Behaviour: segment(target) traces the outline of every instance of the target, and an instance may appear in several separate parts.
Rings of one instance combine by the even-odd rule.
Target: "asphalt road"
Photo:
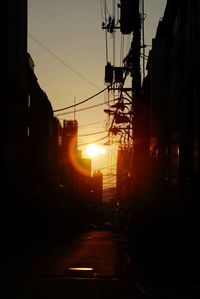
[[[127,240],[124,234],[107,231],[91,231],[83,234],[75,240],[68,242],[67,241],[46,250],[46,252],[28,262],[20,271],[12,271],[12,266],[9,274],[7,272],[7,278],[1,287],[1,299],[5,298],[28,299],[45,299],[58,299],[62,298],[77,299],[103,299],[112,298],[129,299],[150,298],[141,294],[137,287],[137,276],[134,267],[129,263],[129,259],[127,253]]]

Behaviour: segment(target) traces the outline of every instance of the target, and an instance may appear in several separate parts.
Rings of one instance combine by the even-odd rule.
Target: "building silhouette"
[[[2,63],[1,74],[2,74],[1,87],[2,123],[1,127],[2,133],[1,137],[3,153],[0,158],[3,166],[2,195],[4,194],[1,203],[2,212],[1,220],[2,248],[5,255],[7,249],[13,246],[17,248],[32,240],[44,238],[50,235],[57,236],[61,234],[67,236],[84,228],[89,221],[87,205],[84,200],[91,190],[91,160],[82,159],[81,153],[77,148],[77,142],[78,126],[77,121],[65,121],[62,125],[54,115],[52,106],[47,94],[41,87],[34,72],[34,62],[31,56],[27,51],[27,0],[17,1],[0,1],[0,14],[2,45],[0,49],[0,55]],[[72,154],[70,161],[69,150]]]
[[[152,261],[154,253],[150,251],[157,241],[157,255],[162,257],[165,264],[156,271],[163,271],[167,276],[171,270],[177,273],[186,271],[181,261],[186,261],[188,272],[194,260],[199,262],[198,228],[200,224],[198,216],[200,192],[199,184],[200,180],[199,163],[200,125],[199,120],[200,110],[199,101],[200,95],[199,90],[200,82],[199,71],[200,61],[199,57],[200,45],[199,41],[200,31],[199,21],[200,11],[200,1],[174,1],[168,0],[163,17],[159,22],[156,34],[152,41],[152,48],[149,54],[147,65],[147,74],[142,86],[142,92],[138,110],[136,102],[136,128],[139,128],[140,138],[144,138],[144,146],[149,144],[149,149],[141,152],[141,157],[145,162],[145,168],[140,164],[142,173],[139,177],[139,193],[131,195],[132,205],[132,212],[135,217],[132,225],[138,228],[138,235],[133,238],[137,244],[136,255],[143,273],[147,274],[153,266]],[[143,175],[146,170],[148,175]],[[144,126],[144,119],[147,125]]]

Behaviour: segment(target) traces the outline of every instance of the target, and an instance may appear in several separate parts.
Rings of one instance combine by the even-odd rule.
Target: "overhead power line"
[[[87,98],[84,100],[72,105],[62,108],[54,110],[53,112],[57,112],[65,110],[72,108],[73,108],[86,102],[92,99],[102,93],[106,90],[109,89],[109,88],[112,84],[108,86],[94,95],[93,95],[88,98]]]
[[[100,89],[99,87],[89,80],[79,72],[72,67],[63,60],[60,58],[50,50],[36,38],[31,34],[29,32],[28,34],[30,37],[32,39],[41,47],[46,51],[52,56],[64,65],[69,69],[88,83],[94,87],[98,89]]]
[[[103,123],[103,121],[99,121],[97,122],[89,123],[79,126],[79,128],[80,128],[93,125]]]
[[[107,103],[103,103],[105,102],[94,105],[79,109],[76,110],[76,112],[79,112],[94,108],[104,105],[108,104]],[[70,111],[62,113],[57,114],[54,116],[60,116],[68,114],[71,114],[75,112],[71,110]]]
[[[84,146],[89,144],[98,142],[107,138],[108,138],[108,135],[104,137],[97,140],[96,140],[89,142],[77,145],[80,146]]]
[[[110,168],[115,166],[116,168],[116,164],[111,164],[113,165],[109,165],[105,167],[96,169],[97,170],[101,170]]]
[[[103,133],[105,133],[105,129],[104,131],[102,131],[91,133],[78,135],[78,137],[83,137],[95,135]]]

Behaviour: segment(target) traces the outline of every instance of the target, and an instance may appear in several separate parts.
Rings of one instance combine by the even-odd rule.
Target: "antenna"
[[[76,111],[76,96],[74,96],[74,121],[76,118],[76,113],[75,115]]]

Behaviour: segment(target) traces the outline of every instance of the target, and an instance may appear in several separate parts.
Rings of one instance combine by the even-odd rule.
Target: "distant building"
[[[82,158],[82,151],[80,150],[78,150],[78,159],[77,157],[78,164],[77,183],[76,182],[77,190],[85,195],[89,195],[90,197],[91,189],[91,159],[87,158]]]
[[[92,188],[93,196],[97,202],[101,203],[103,199],[103,175],[101,171],[96,171],[93,173],[92,180]]]
[[[75,155],[77,151],[77,145],[78,127],[78,122],[75,120],[64,120],[63,122],[62,141],[62,155],[63,163],[65,164],[69,164],[70,155],[73,154]]]
[[[63,177],[64,185],[70,190],[76,193],[80,193],[84,195],[90,193],[91,187],[91,159],[82,159],[82,151],[78,150],[77,140],[78,136],[78,124],[76,120],[64,120],[63,124],[62,135],[61,155],[62,157]]]

